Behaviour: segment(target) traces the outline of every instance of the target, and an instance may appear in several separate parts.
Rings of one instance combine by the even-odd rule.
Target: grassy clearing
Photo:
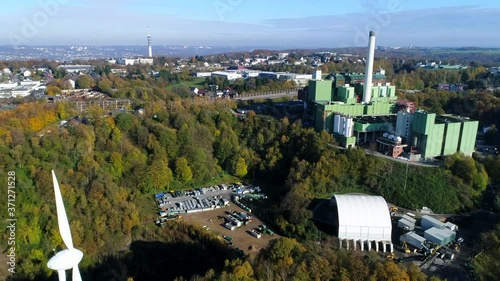
[[[167,87],[166,89],[170,91],[171,89],[172,91],[172,87],[176,85],[183,85],[187,87],[193,87],[204,88],[205,80],[205,78],[203,77],[197,77],[192,80],[188,81],[183,81],[179,84],[172,84],[168,86]]]
[[[149,225],[149,224],[153,225],[153,223],[157,216],[158,208],[155,201],[153,196],[155,195],[139,193],[133,200],[138,209],[140,216],[140,220],[142,224],[144,224]]]

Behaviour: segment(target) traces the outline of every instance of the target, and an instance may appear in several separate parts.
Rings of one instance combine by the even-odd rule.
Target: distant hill
[[[2,45],[0,49],[0,61],[17,60],[47,59],[64,61],[75,60],[87,60],[126,57],[139,57],[147,55],[147,46],[139,45],[95,46],[83,46],[78,45],[70,46],[15,46]],[[442,61],[452,61],[456,63],[468,64],[472,63],[496,66],[500,65],[500,48],[482,48],[472,47],[450,48],[404,47],[406,48],[378,47],[375,56],[396,59],[406,59]],[[306,49],[287,46],[193,46],[171,45],[154,45],[153,50],[154,56],[183,57],[204,56],[220,54],[238,54],[245,53],[250,54],[269,55],[284,51],[301,55],[306,55],[311,53],[328,51],[333,53],[358,55],[362,57],[366,56],[366,47],[334,48],[328,48]]]
[[[78,59],[82,60],[101,59],[116,57],[128,57],[147,56],[148,51],[147,46],[140,45],[104,46],[82,46],[78,45],[72,46],[10,46],[4,45],[0,47],[0,61],[5,60],[51,59],[54,60],[73,60]],[[279,50],[287,47],[251,46],[192,46],[170,45],[153,45],[153,56],[159,56],[182,57],[190,57],[198,55],[202,56],[207,55],[228,53],[237,52],[250,52],[256,49],[266,49]]]

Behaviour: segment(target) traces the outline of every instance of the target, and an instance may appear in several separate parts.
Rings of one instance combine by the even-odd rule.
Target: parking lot
[[[179,191],[159,193],[154,196],[160,210],[158,214],[162,217],[170,215],[182,214],[206,211],[212,210],[225,207],[230,203],[231,197],[236,196],[266,197],[261,193],[260,187],[251,185],[236,184],[228,185],[222,184],[220,185],[198,188],[186,191]],[[248,210],[248,209],[238,203],[241,208]]]

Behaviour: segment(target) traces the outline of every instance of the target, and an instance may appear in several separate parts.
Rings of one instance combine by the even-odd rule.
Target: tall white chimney
[[[152,58],[153,55],[152,54],[151,37],[150,30],[148,26],[148,44],[149,58]]]
[[[364,87],[363,100],[362,98],[363,103],[367,103],[371,102],[371,89],[372,85],[373,65],[374,60],[375,42],[375,33],[374,31],[370,31],[369,35],[369,39],[368,52],[366,62],[366,67],[365,76]]]

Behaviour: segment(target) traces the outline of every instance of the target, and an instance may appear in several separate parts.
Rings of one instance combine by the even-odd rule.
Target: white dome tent
[[[332,198],[333,203],[336,205],[338,217],[338,236],[341,249],[346,240],[346,248],[349,249],[352,240],[354,249],[359,241],[362,252],[364,249],[364,245],[367,244],[369,250],[371,250],[372,242],[375,242],[375,248],[378,252],[380,242],[382,245],[382,250],[386,252],[386,246],[390,246],[390,251],[393,252],[393,246],[391,241],[392,227],[391,219],[387,203],[383,197],[379,196],[375,196],[352,194],[345,195],[334,195]]]

